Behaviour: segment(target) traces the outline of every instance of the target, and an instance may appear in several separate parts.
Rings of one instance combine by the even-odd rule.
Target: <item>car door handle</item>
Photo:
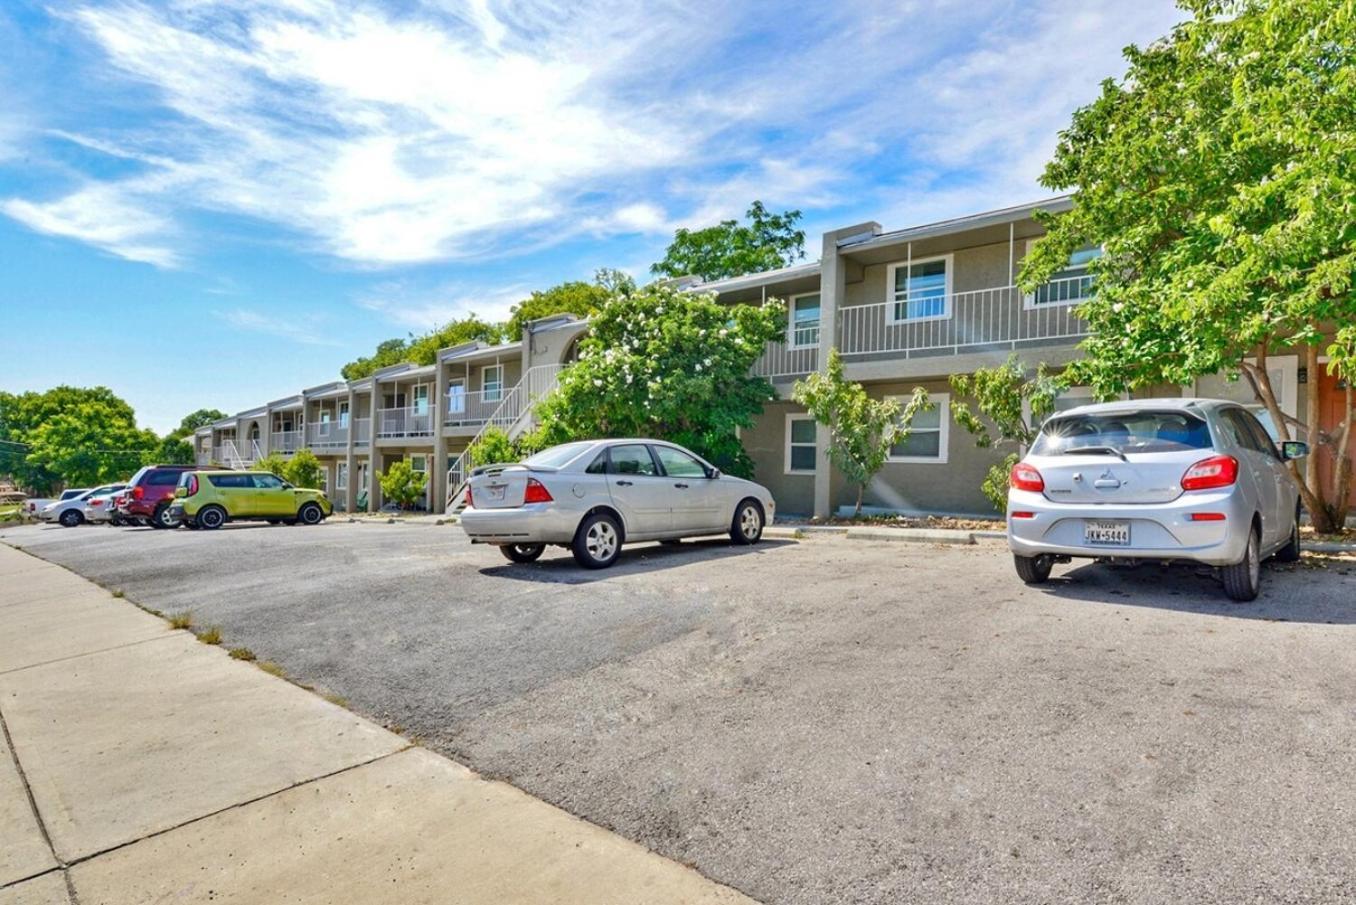
[[[687,489],[689,488],[689,485],[685,483],[675,483],[674,485],[676,488]]]
[[[615,486],[633,486],[633,482],[621,480],[615,482]]]

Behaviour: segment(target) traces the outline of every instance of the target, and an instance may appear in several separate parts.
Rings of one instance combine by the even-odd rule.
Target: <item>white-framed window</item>
[[[1028,309],[1042,307],[1078,304],[1092,297],[1094,278],[1089,271],[1089,264],[1103,254],[1100,246],[1086,246],[1073,252],[1066,267],[1052,275],[1049,280],[1024,298],[1024,306]],[[1026,250],[1030,253],[1038,239],[1027,240]]]
[[[493,365],[485,367],[482,371],[482,392],[484,401],[490,402],[500,400],[503,392],[504,369],[503,365]]]
[[[414,413],[418,415],[424,415],[428,413],[429,407],[429,397],[430,389],[427,384],[418,384],[413,389],[413,403]]]
[[[951,314],[953,255],[948,254],[939,256],[892,263],[887,268],[887,292],[888,296],[887,323],[897,324],[949,318]]]
[[[909,436],[903,442],[893,446],[887,461],[894,463],[946,464],[948,458],[949,436],[949,393],[930,393],[929,397],[934,406],[930,409],[917,412],[913,420]],[[906,405],[910,397],[886,397],[895,399],[902,405]]]
[[[814,292],[790,296],[788,336],[790,348],[800,348],[817,347],[819,342],[820,316],[820,293]]]
[[[338,462],[336,465],[336,490],[345,490],[348,486],[348,468],[346,462]]]
[[[805,414],[787,414],[785,428],[785,456],[784,469],[786,474],[813,474],[816,470],[816,447],[817,425],[813,417]]]
[[[449,383],[447,391],[448,401],[447,413],[456,415],[464,414],[466,410],[466,389],[465,382],[461,379],[454,379]]]
[[[350,413],[348,401],[343,401],[338,404],[338,419],[340,428],[348,428],[349,420]]]
[[[428,466],[427,456],[423,454],[412,454],[410,458],[411,469],[415,472],[420,473],[426,473]]]

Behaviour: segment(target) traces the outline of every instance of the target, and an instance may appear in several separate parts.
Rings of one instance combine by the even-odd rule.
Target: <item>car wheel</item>
[[[206,530],[215,530],[221,528],[227,520],[227,513],[221,507],[213,505],[202,508],[196,516],[196,522],[199,528]]]
[[[179,521],[172,515],[168,504],[161,504],[154,511],[151,521],[152,526],[158,529],[173,529],[179,527]]]
[[[307,503],[298,511],[298,519],[304,524],[310,526],[318,525],[324,520],[324,513],[317,503]]]
[[[1297,507],[1289,539],[1286,544],[1276,552],[1275,558],[1278,562],[1291,563],[1298,561],[1301,556],[1301,547],[1299,529],[1299,512]]]
[[[1045,555],[1031,557],[1014,554],[1013,558],[1016,571],[1023,582],[1027,584],[1040,584],[1049,579],[1053,565],[1053,558]]]
[[[1226,593],[1231,599],[1241,602],[1252,601],[1257,597],[1260,589],[1260,542],[1255,527],[1250,533],[1243,557],[1239,562],[1222,568],[1221,573]]]
[[[538,559],[544,553],[545,544],[511,544],[498,547],[501,553],[509,560],[516,563],[529,563]]]
[[[64,527],[75,527],[80,525],[84,520],[83,516],[78,510],[72,509],[68,509],[61,514],[59,518],[59,523]]]
[[[601,569],[612,565],[620,554],[621,542],[621,531],[616,519],[607,513],[596,513],[587,517],[579,526],[572,544],[572,550],[574,557],[579,564],[589,569]]]
[[[730,536],[733,543],[737,545],[748,545],[757,543],[763,534],[765,518],[762,506],[755,500],[750,498],[742,501],[736,509],[730,529]]]

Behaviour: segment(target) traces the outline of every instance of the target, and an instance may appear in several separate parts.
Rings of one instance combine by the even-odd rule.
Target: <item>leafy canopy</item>
[[[359,358],[344,365],[341,369],[341,374],[345,380],[355,380],[365,377],[382,368],[405,362],[421,365],[433,364],[440,349],[473,341],[496,343],[503,341],[504,333],[501,325],[489,322],[472,314],[418,336],[411,334],[407,339],[393,338],[379,343],[373,355]]]
[[[168,436],[174,439],[181,439],[192,434],[198,429],[225,418],[228,414],[216,409],[202,408],[191,413],[183,418],[177,428],[172,431]]]
[[[304,448],[296,451],[291,458],[286,461],[282,468],[282,477],[296,487],[306,489],[318,489],[323,481],[324,469],[316,455],[310,449]]]
[[[536,414],[542,425],[533,443],[544,446],[576,439],[640,436],[669,440],[694,450],[723,470],[739,475],[751,475],[752,463],[735,434],[738,428],[749,428],[765,402],[775,397],[771,384],[748,373],[768,342],[784,333],[785,311],[781,304],[721,306],[712,296],[687,293],[656,283],[626,295],[612,295],[594,316],[590,332],[581,340],[579,361],[561,374],[559,389],[539,403]]]
[[[0,393],[0,441],[0,467],[14,476],[20,485],[38,493],[47,493],[59,486],[81,486],[105,483],[128,477],[160,451],[161,441],[152,431],[137,428],[133,408],[106,387],[85,388],[60,386],[44,392]]]
[[[1356,311],[1351,288],[1356,265],[1356,6],[1342,0],[1180,0],[1193,17],[1147,48],[1127,48],[1128,72],[1120,81],[1107,80],[1095,102],[1076,111],[1041,179],[1051,189],[1075,189],[1072,212],[1043,219],[1050,231],[1024,263],[1019,282],[1030,290],[1060,268],[1074,248],[1100,243],[1105,253],[1094,265],[1097,295],[1080,310],[1095,331],[1083,344],[1088,356],[1074,366],[1076,382],[1090,384],[1099,397],[1159,382],[1184,384],[1201,375],[1241,371],[1253,378],[1278,424],[1283,424],[1264,367],[1247,365],[1245,356],[1264,357],[1269,347],[1297,344],[1326,347],[1333,371],[1356,378]],[[1320,504],[1315,488],[1300,484],[1308,509]]]
[[[797,227],[802,215],[798,209],[775,214],[769,213],[760,201],[755,200],[746,213],[747,224],[731,219],[700,230],[678,229],[662,260],[651,266],[651,274],[668,277],[697,276],[711,280],[780,268],[804,259],[805,232]]]
[[[925,390],[917,387],[905,407],[892,399],[872,399],[861,384],[844,379],[842,359],[835,348],[830,352],[826,373],[813,373],[793,386],[792,399],[804,406],[810,415],[829,430],[827,453],[830,461],[858,490],[854,515],[860,515],[865,488],[885,463],[892,447],[906,440],[910,434],[913,419],[919,411],[933,408]]]
[[[422,472],[414,470],[409,459],[403,459],[393,463],[384,473],[377,473],[381,489],[385,498],[395,503],[402,509],[409,509],[423,496],[427,476]]]
[[[533,291],[530,296],[512,307],[510,318],[505,325],[504,332],[507,342],[521,338],[524,327],[531,321],[559,314],[573,314],[582,317],[592,316],[613,293],[634,291],[636,283],[627,273],[612,269],[604,268],[596,271],[593,282],[579,281],[568,281],[545,290]]]

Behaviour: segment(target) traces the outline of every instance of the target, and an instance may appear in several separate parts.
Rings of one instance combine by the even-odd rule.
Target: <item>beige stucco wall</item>
[[[812,474],[785,474],[785,446],[786,414],[791,413],[804,413],[804,408],[793,404],[780,402],[767,405],[753,427],[741,432],[741,443],[753,461],[755,469],[753,479],[768,488],[777,504],[779,512],[806,516],[813,511],[813,495],[814,479]]]

